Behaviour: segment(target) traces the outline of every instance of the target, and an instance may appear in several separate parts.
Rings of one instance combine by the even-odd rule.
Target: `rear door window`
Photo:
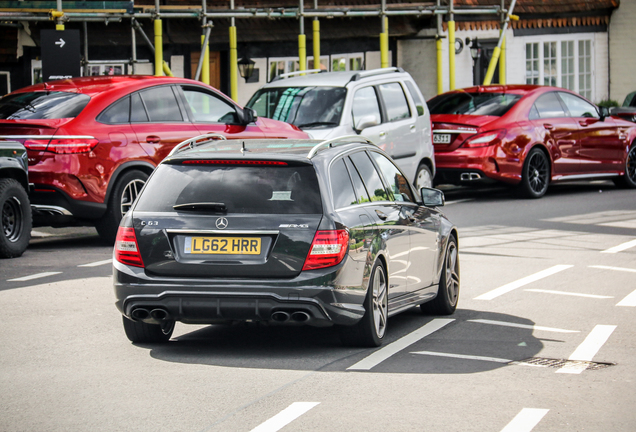
[[[350,156],[356,168],[360,174],[368,191],[372,201],[388,201],[388,196],[379,173],[378,173],[366,152],[358,152]]]
[[[141,91],[140,94],[151,122],[181,122],[184,120],[182,115],[176,98],[171,87],[165,86],[161,87],[157,87]]]
[[[407,100],[402,87],[399,83],[388,83],[386,84],[382,84],[378,86],[384,103],[387,115],[387,120],[390,122],[412,117],[411,116]]]
[[[237,122],[237,117],[235,107],[227,102],[217,97],[202,91],[188,88],[184,88],[183,92],[195,122],[216,123],[223,123],[225,124]]]
[[[343,159],[340,159],[332,164],[330,171],[330,180],[335,210],[357,204],[356,194],[355,194],[347,168]]]
[[[10,94],[0,99],[0,119],[12,120],[16,119],[52,119],[73,118],[78,116],[86,106],[90,100],[89,96],[84,94],[61,92],[30,92],[24,93]]]
[[[565,111],[562,105],[555,92],[550,92],[539,97],[535,103],[535,106],[538,112],[540,118],[555,118],[566,117],[568,116]]]
[[[256,166],[212,165],[204,164],[160,164],[150,180],[146,185],[134,211],[155,212],[174,212],[173,205],[197,203],[220,203],[226,206],[228,213],[271,214],[322,214],[322,204],[320,192],[315,170],[312,165],[292,166]]]
[[[131,96],[131,122],[136,123],[141,123],[149,121],[147,113],[143,103],[139,94],[140,93],[136,93]]]

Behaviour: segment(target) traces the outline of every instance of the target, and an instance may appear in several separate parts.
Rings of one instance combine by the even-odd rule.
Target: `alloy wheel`
[[[629,179],[634,183],[636,183],[636,144],[630,150],[627,157],[626,168],[626,174]]]
[[[542,152],[536,152],[530,156],[530,160],[528,162],[528,183],[533,192],[540,194],[545,190],[547,186],[549,169],[547,161]]]
[[[455,243],[450,243],[448,251],[447,251],[445,267],[445,279],[448,298],[452,306],[456,305],[458,299],[460,284],[458,257],[458,251]]]
[[[431,188],[433,184],[433,180],[430,172],[426,169],[422,169],[418,172],[415,184],[418,191],[423,187]]]
[[[379,338],[383,337],[386,330],[386,326],[388,317],[388,300],[386,279],[383,268],[379,264],[376,268],[375,273],[373,278],[372,297],[373,316],[376,334]]]
[[[11,242],[17,241],[20,237],[22,229],[22,211],[20,203],[17,198],[11,196],[4,204],[2,208],[2,225],[4,236]]]
[[[145,184],[145,181],[138,179],[134,179],[125,185],[122,192],[120,206],[122,217],[125,215],[132,205],[139,194],[139,193]]]

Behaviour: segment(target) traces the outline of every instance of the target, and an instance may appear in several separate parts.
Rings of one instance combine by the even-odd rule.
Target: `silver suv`
[[[431,137],[431,121],[426,103],[412,77],[400,68],[393,67],[366,71],[324,72],[314,70],[281,75],[257,91],[246,105],[257,111],[259,116],[284,121],[295,125],[316,139],[324,140],[345,135],[357,134],[366,137],[388,153],[411,179],[418,190],[422,187],[432,187],[432,180],[435,173],[434,153]]]

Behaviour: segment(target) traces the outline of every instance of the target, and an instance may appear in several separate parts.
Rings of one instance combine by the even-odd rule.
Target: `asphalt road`
[[[126,340],[114,302],[110,274],[111,247],[101,244],[93,228],[39,229],[23,258],[0,261],[0,307],[3,311],[0,338],[0,431],[425,431],[636,431],[636,191],[616,189],[609,181],[555,186],[540,200],[518,200],[509,189],[446,189],[446,214],[458,225],[462,281],[459,310],[451,317],[424,316],[417,308],[390,319],[387,340],[381,349],[343,348],[334,329],[251,326],[189,326],[178,324],[171,342],[166,345],[133,345]]]

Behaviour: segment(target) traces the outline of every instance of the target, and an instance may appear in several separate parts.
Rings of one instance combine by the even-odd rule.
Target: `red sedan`
[[[599,178],[612,178],[619,185],[636,189],[636,128],[633,123],[609,117],[606,109],[600,109],[574,92],[554,87],[523,85],[493,85],[467,88],[439,95],[428,101],[433,127],[433,138],[437,171],[435,182],[465,185],[494,181],[517,185],[524,196],[532,198],[544,196],[550,182]]]
[[[21,141],[28,150],[30,182],[35,185],[31,198],[35,225],[63,226],[73,224],[93,224],[105,240],[114,241],[119,222],[132,203],[154,167],[181,141],[201,134],[219,133],[231,138],[308,138],[307,134],[296,127],[282,122],[257,117],[253,110],[241,107],[214,88],[193,80],[165,77],[131,76],[101,76],[49,82],[20,89],[0,99],[0,139]]]

